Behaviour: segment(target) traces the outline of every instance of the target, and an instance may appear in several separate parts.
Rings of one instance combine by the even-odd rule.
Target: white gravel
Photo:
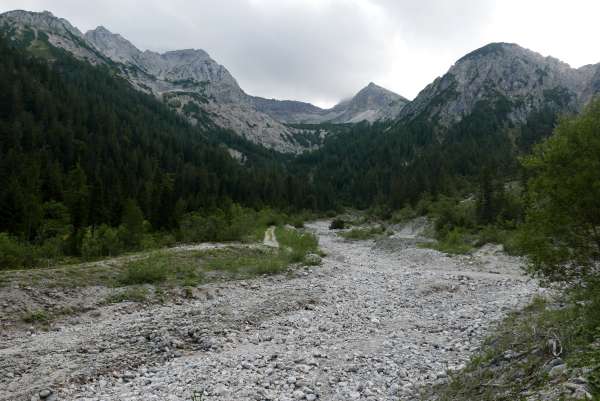
[[[64,325],[51,332],[15,333],[3,336],[0,348],[0,400],[37,400],[39,390],[50,388],[54,393],[47,399],[72,400],[192,400],[195,392],[198,400],[417,400],[416,387],[444,379],[447,369],[459,369],[475,351],[490,328],[510,310],[523,306],[539,288],[520,272],[520,260],[503,255],[494,247],[486,247],[472,257],[448,257],[438,252],[417,247],[413,235],[397,235],[376,244],[372,241],[348,242],[328,229],[328,222],[317,222],[308,226],[319,235],[321,247],[327,253],[322,266],[297,271],[293,274],[203,286],[201,299],[189,300],[163,306],[117,305],[103,307],[99,316],[83,316],[77,324]]]

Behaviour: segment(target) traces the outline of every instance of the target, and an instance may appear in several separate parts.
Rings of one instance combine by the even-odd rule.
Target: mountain
[[[194,124],[214,124],[233,131],[249,141],[286,153],[296,153],[318,147],[322,141],[323,131],[318,129],[299,129],[285,125],[289,123],[320,123],[324,122],[343,123],[393,118],[405,103],[406,99],[371,84],[350,101],[341,103],[330,110],[323,110],[307,103],[288,101],[268,100],[246,94],[226,68],[215,61],[204,50],[192,49],[169,51],[162,54],[150,51],[141,51],[125,38],[101,26],[84,34],[65,20],[56,17],[49,12],[38,13],[23,11],[12,11],[0,15],[0,27],[7,36],[40,56],[47,56],[46,44],[66,50],[80,59],[96,65],[107,65],[127,80],[137,89],[162,99],[173,109],[184,115]]]
[[[497,105],[501,101],[506,109],[506,118],[509,123],[524,124],[532,113],[551,106],[558,112],[573,112],[581,109],[600,88],[600,65],[588,66],[577,69],[572,68],[567,64],[551,57],[544,57],[539,54],[514,44],[504,43],[492,43],[468,54],[457,61],[446,74],[429,85],[399,113],[399,120],[405,122],[419,119],[432,124],[439,128],[448,128],[474,112],[477,106],[487,102]]]
[[[183,213],[230,207],[232,201],[250,207],[288,207],[296,202],[298,208],[309,207],[311,199],[305,182],[288,174],[282,161],[289,158],[257,146],[258,152],[246,152],[243,164],[235,160],[221,142],[213,139],[230,134],[217,127],[193,126],[155,97],[137,90],[110,69],[92,65],[56,48],[48,49],[52,62],[32,56],[26,51],[10,45],[0,37],[0,142],[0,232],[8,232],[28,241],[42,242],[49,238],[69,238],[67,246],[79,253],[84,238],[103,225],[119,225],[124,205],[134,202],[155,229],[175,228]]]
[[[415,205],[426,193],[434,198],[442,194],[471,194],[478,191],[478,184],[493,177],[496,183],[519,180],[520,176],[519,156],[529,153],[532,146],[551,135],[561,115],[578,113],[594,96],[600,94],[600,64],[587,66],[576,69],[556,59],[543,56],[514,44],[493,43],[476,50],[459,59],[447,72],[425,88],[414,100],[406,105],[392,124],[356,125],[348,128],[344,134],[328,136],[322,148],[312,154],[299,157],[300,163],[311,172],[314,186],[331,189],[339,201],[365,208],[383,200],[397,209],[408,204]],[[507,215],[508,220],[516,217]]]
[[[308,103],[292,101],[284,101],[254,97],[253,101],[257,109],[280,121],[288,123],[301,123],[308,124],[331,123],[345,124],[366,121],[371,122],[391,120],[398,116],[401,110],[409,101],[403,97],[373,83],[371,83],[350,99],[341,102],[330,109],[322,109]]]

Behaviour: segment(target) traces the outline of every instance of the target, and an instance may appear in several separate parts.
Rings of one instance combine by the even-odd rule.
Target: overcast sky
[[[329,106],[353,94],[371,81],[412,99],[432,80],[446,72],[456,60],[466,53],[488,43],[497,41],[514,42],[543,54],[555,56],[575,67],[600,62],[600,23],[600,1],[592,0],[250,0],[0,0],[0,10],[25,9],[35,11],[48,10],[66,19],[83,31],[102,25],[128,39],[139,48],[160,51],[188,48],[203,48],[218,62],[226,66],[247,93],[268,97],[309,101],[321,106]]]

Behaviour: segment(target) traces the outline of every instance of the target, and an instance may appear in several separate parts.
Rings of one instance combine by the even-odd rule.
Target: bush
[[[341,219],[337,218],[332,221],[329,227],[329,229],[333,230],[336,229],[344,229],[345,227],[345,221]]]
[[[166,262],[166,258],[158,257],[151,257],[142,260],[129,262],[124,270],[117,278],[118,282],[123,285],[156,284],[155,283],[163,282],[167,277],[168,267]]]
[[[89,227],[84,231],[81,248],[81,254],[84,259],[91,259],[103,256],[117,256],[123,251],[125,247],[121,240],[124,235],[122,228],[116,229],[103,224],[97,230]]]
[[[376,225],[376,226],[365,228],[355,228],[347,232],[341,234],[341,236],[347,239],[356,240],[365,240],[373,238],[383,234],[387,231],[382,225]]]
[[[439,240],[437,244],[433,245],[433,248],[445,253],[454,254],[467,254],[472,250],[472,246],[467,236],[464,231],[459,228],[454,228],[447,233],[444,237]]]
[[[464,229],[472,229],[476,227],[476,206],[474,201],[468,200],[459,200],[446,197],[442,197],[436,202],[431,205],[431,213],[435,218],[435,228],[437,239],[445,238],[449,232],[457,228]]]
[[[21,243],[7,233],[0,233],[0,269],[16,269],[24,267],[32,267],[35,263],[30,247]]]
[[[180,222],[179,236],[182,241],[189,242],[206,242],[243,241],[251,238],[255,240],[261,238],[266,228],[271,225],[277,225],[284,224],[287,220],[287,216],[269,209],[265,209],[258,212],[251,209],[245,209],[236,204],[232,204],[226,210],[218,209],[209,214],[191,213],[184,215]]]
[[[391,222],[396,224],[403,223],[407,222],[417,217],[417,215],[416,211],[412,209],[413,208],[409,205],[403,208],[392,213],[391,218]]]
[[[600,171],[600,104],[599,99],[590,104],[580,116],[572,119],[564,119],[555,130],[552,136],[536,147],[532,155],[524,160],[524,164],[532,177],[528,183],[528,199],[530,203],[524,228],[527,234],[523,238],[523,248],[528,251],[532,269],[552,279],[576,279],[591,273],[597,273],[597,267],[600,260]]]
[[[296,230],[292,230],[283,228],[278,228],[276,231],[276,236],[279,243],[284,249],[284,250],[289,249],[288,256],[291,263],[303,262],[307,254],[318,252],[318,239],[313,233],[302,233]]]
[[[22,320],[27,323],[47,323],[50,321],[50,317],[45,311],[41,309],[36,309],[38,310],[30,310],[25,313],[22,317]]]

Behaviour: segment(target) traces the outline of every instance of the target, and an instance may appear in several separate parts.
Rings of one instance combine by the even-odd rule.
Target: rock
[[[48,389],[44,389],[39,392],[39,397],[42,399],[47,399],[52,394],[52,390]]]
[[[310,253],[306,255],[304,259],[304,263],[311,266],[316,266],[321,264],[322,262],[322,260],[320,256],[316,254]]]
[[[566,371],[567,369],[567,365],[565,364],[560,364],[562,365],[557,365],[551,368],[548,373],[549,377],[553,379],[563,375]]]
[[[305,393],[303,391],[299,390],[295,390],[292,395],[294,399],[299,400],[304,399],[305,397]]]

